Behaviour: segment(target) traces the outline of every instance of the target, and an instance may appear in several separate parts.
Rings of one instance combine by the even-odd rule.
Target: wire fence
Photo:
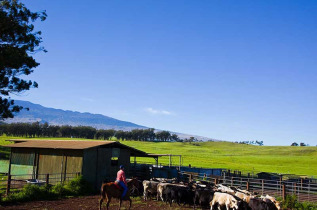
[[[317,202],[317,183],[313,182],[309,182],[307,183],[303,182],[299,182],[278,180],[270,180],[250,178],[239,177],[227,176],[211,176],[201,175],[193,173],[189,173],[185,171],[180,171],[179,173],[181,178],[188,180],[202,180],[211,182],[215,184],[223,184],[227,186],[237,187],[244,190],[247,190],[259,195],[266,195],[266,194],[277,197],[282,197],[283,199],[288,195],[296,195],[298,200],[301,201]]]
[[[62,173],[42,174],[38,174],[35,178],[34,174],[30,174],[12,175],[2,176],[1,180],[0,181],[0,193],[8,195],[11,192],[15,192],[19,191],[27,184],[32,184],[40,186],[47,184],[54,185],[61,183],[66,183],[79,176],[80,175],[79,171],[78,173],[68,173],[60,174]]]

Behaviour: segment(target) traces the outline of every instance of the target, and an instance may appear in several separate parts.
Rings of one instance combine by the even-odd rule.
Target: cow
[[[256,196],[246,194],[239,191],[238,190],[235,194],[235,196],[248,203],[249,204],[251,198],[253,198]]]
[[[226,207],[226,210],[234,209],[235,210],[239,209],[239,201],[241,200],[237,200],[233,195],[227,193],[215,192],[212,200],[210,203],[211,210],[215,209],[216,205],[218,206],[218,209],[220,209],[224,207]]]
[[[194,210],[197,204],[201,206],[202,207],[208,207],[213,198],[214,194],[214,192],[209,189],[198,189],[200,188],[196,189],[193,204],[194,202]]]
[[[216,186],[218,191],[225,193],[232,194],[230,195],[235,195],[235,191],[229,187],[225,186],[221,184],[219,184]]]
[[[274,197],[267,195],[265,196],[261,196],[260,198],[267,204],[268,208],[268,209],[273,210],[279,210],[281,209],[280,204],[281,203],[277,201]]]
[[[166,189],[168,185],[173,185],[170,183],[159,183],[157,186],[157,200],[158,202],[161,198],[162,201],[167,201],[164,199],[166,196]]]
[[[173,201],[177,203],[179,206],[182,202],[183,205],[189,204],[189,205],[193,204],[194,191],[190,187],[182,185],[169,185],[167,186],[166,187],[166,201],[169,202],[170,206],[171,206]]]
[[[160,182],[152,181],[144,180],[143,182],[143,186],[144,190],[143,193],[145,202],[149,196],[150,197],[149,195],[155,195],[157,192],[157,186],[159,183]]]
[[[263,200],[259,198],[251,198],[249,204],[250,208],[254,210],[270,210],[269,205]]]

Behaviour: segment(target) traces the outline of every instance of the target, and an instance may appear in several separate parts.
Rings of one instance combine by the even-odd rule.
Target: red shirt
[[[123,182],[127,185],[125,174],[126,173],[122,170],[119,170],[117,173],[117,178],[115,179]]]

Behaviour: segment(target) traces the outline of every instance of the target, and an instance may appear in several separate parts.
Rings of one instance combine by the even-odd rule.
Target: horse
[[[118,186],[115,182],[110,182],[102,184],[101,189],[101,198],[99,202],[99,210],[101,210],[101,208],[102,204],[105,199],[107,200],[107,205],[106,203],[107,210],[108,210],[110,202],[112,198],[118,198],[119,200],[119,209],[121,208],[122,200],[126,200],[130,202],[129,207],[130,210],[132,204],[132,200],[130,198],[130,190],[134,187],[138,186],[138,180],[134,178],[133,178],[127,182],[127,185],[128,189],[127,193],[123,199],[121,197],[123,190],[120,185],[120,189],[118,188],[119,184]]]

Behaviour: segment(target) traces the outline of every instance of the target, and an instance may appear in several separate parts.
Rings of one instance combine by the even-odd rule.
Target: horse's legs
[[[109,209],[109,206],[111,199],[110,195],[109,198],[107,195],[107,205],[106,203],[107,210]]]
[[[99,210],[101,210],[101,207],[103,202],[103,198],[102,197],[99,201]]]
[[[122,202],[122,199],[120,197],[119,202],[119,210],[120,210]]]

